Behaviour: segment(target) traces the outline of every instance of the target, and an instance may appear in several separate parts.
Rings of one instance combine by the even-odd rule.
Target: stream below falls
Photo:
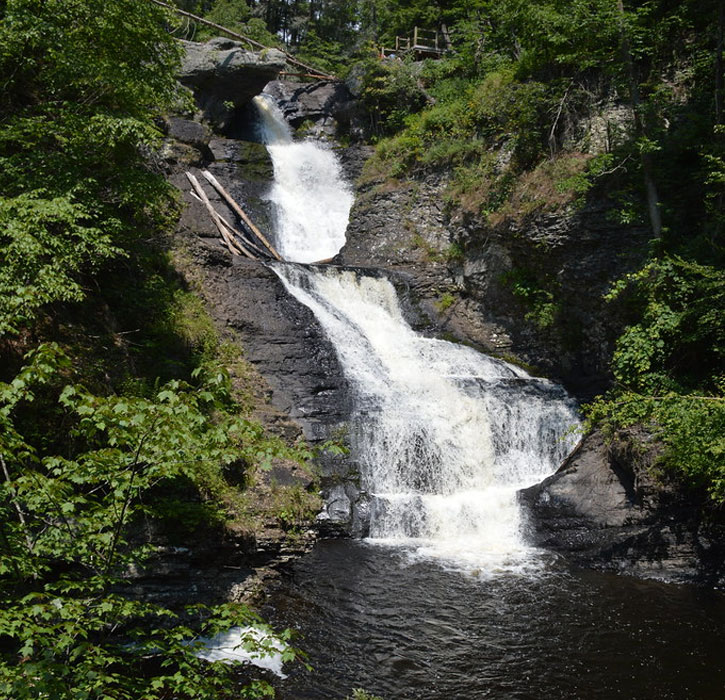
[[[537,574],[503,574],[486,579],[421,560],[411,560],[406,551],[353,540],[320,541],[313,552],[294,564],[290,580],[271,596],[266,614],[275,625],[294,627],[301,635],[295,643],[307,652],[313,672],[287,666],[289,677],[280,683],[282,700],[343,699],[355,688],[363,688],[388,700],[578,700],[628,698],[639,700],[722,700],[725,696],[725,597],[722,592],[572,568],[550,557]]]
[[[404,319],[392,284],[380,274],[301,264],[332,257],[342,248],[352,196],[331,150],[313,142],[296,143],[271,99],[258,97],[260,131],[273,159],[275,180],[269,194],[276,224],[276,245],[291,262],[272,266],[292,295],[311,309],[336,350],[354,399],[349,434],[353,460],[359,465],[361,498],[355,507],[367,539],[321,541],[310,554],[291,564],[290,577],[271,593],[266,616],[276,625],[293,627],[302,634],[297,643],[308,655],[314,671],[290,667],[280,685],[283,699],[344,698],[357,686],[391,700],[405,699],[552,698],[725,698],[725,598],[721,592],[573,569],[560,559],[530,547],[515,493],[552,473],[576,442],[577,408],[560,386],[462,346],[415,334]]]

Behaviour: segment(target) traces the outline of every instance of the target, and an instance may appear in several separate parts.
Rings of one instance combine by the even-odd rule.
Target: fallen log
[[[217,213],[219,219],[233,237],[236,243],[242,247],[247,246],[264,258],[270,258],[271,254],[266,250],[259,247],[242,234],[239,230],[230,224],[223,215]],[[189,193],[198,201],[203,203],[203,200],[193,191]],[[221,243],[225,243],[223,239]]]
[[[220,216],[213,207],[197,178],[189,172],[186,173],[187,178],[190,182],[198,197],[206,207],[212,219],[220,233],[230,253],[236,256],[243,254],[251,259],[258,259],[254,255],[244,248],[237,242],[232,239],[221,220]]]
[[[283,259],[272,245],[246,214],[241,207],[231,196],[211,173],[207,170],[203,170],[202,174],[207,180],[219,193],[229,205],[240,217],[253,233],[265,246],[277,260],[282,261]]]
[[[226,228],[238,246],[239,245],[241,249],[246,246],[264,258],[268,259],[271,257],[269,253],[256,245],[246,237],[237,229],[230,224],[225,218],[220,215],[220,219],[222,223]]]

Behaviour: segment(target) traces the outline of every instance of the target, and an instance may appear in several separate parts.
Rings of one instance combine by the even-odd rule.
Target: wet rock
[[[182,84],[191,88],[205,116],[217,129],[224,130],[233,120],[234,110],[242,107],[263,90],[265,85],[276,77],[285,66],[285,55],[276,49],[269,49],[258,53],[247,50],[244,44],[223,38],[215,38],[206,43],[184,42],[185,53],[177,77]]]
[[[589,435],[556,473],[539,484],[520,492],[520,498],[528,513],[530,537],[535,545],[559,552],[583,565],[671,581],[687,582],[693,581],[716,585],[725,584],[725,528],[721,520],[708,516],[702,495],[686,493],[681,487],[662,476],[655,479],[655,463],[659,448],[649,435],[639,430],[621,434],[609,445],[599,433]]]
[[[495,337],[500,328],[483,317],[478,302],[462,295],[462,286],[455,273],[457,250],[453,243],[464,234],[462,229],[450,221],[443,205],[443,199],[446,182],[444,178],[432,176],[421,182],[401,182],[390,180],[365,179],[359,187],[347,231],[347,241],[336,260],[347,265],[373,265],[387,270],[400,296],[406,318],[416,331],[456,337],[489,351],[496,351]]]
[[[329,520],[332,524],[345,524],[351,521],[352,513],[352,504],[350,499],[347,494],[343,485],[335,485],[329,492],[326,501],[325,508],[318,518],[321,521]]]
[[[270,402],[301,425],[307,438],[314,441],[327,439],[333,428],[344,424],[349,412],[346,388],[334,349],[321,331],[311,311],[290,296],[275,273],[263,263],[232,256],[218,243],[218,235],[199,204],[191,199],[182,215],[181,224],[188,247],[202,272],[204,296],[208,299],[211,314],[220,327],[232,330],[241,340],[246,352],[246,359],[254,364],[270,385]]]
[[[307,123],[306,133],[316,136],[334,136],[349,129],[350,120],[355,111],[355,100],[344,83],[326,81],[309,84],[303,84],[276,80],[266,85],[265,92],[273,96],[277,102],[286,119],[296,129]]]

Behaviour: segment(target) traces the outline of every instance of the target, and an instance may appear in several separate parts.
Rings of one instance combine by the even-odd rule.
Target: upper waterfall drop
[[[259,114],[261,137],[271,155],[274,171],[274,182],[268,195],[274,209],[277,248],[284,259],[295,262],[310,263],[328,259],[337,254],[344,244],[349,214],[354,198],[351,189],[344,180],[340,164],[334,152],[322,143],[314,141],[295,142],[282,114],[269,95],[259,95],[253,100]]]

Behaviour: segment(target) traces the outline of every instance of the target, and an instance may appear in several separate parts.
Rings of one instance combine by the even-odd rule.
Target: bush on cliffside
[[[725,503],[725,312],[725,270],[666,256],[652,261],[641,270],[621,281],[611,294],[612,299],[627,292],[641,320],[627,328],[618,341],[612,364],[616,385],[609,395],[600,399],[589,410],[589,419],[612,428],[643,424],[663,442],[665,448],[658,465],[689,486],[705,489],[715,503]]]

